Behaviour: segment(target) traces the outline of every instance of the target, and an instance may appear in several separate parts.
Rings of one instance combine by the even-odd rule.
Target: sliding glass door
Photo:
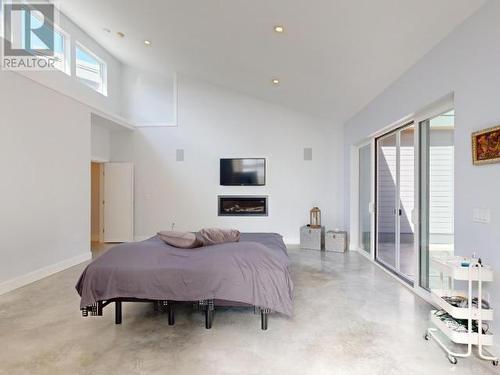
[[[372,180],[372,169],[371,144],[369,144],[359,148],[359,208],[359,247],[370,255],[371,249],[371,212],[370,208]]]
[[[436,117],[420,122],[420,129],[420,226],[419,230],[420,246],[420,286],[426,289],[434,288],[434,284],[439,283],[439,274],[430,268],[430,258],[434,256],[453,255],[454,251],[454,111],[450,111]]]
[[[395,270],[397,261],[396,258],[397,253],[396,238],[396,210],[398,193],[397,184],[398,178],[397,169],[397,133],[393,133],[377,140],[377,195],[376,226],[377,230],[376,237],[376,259],[391,269]]]
[[[400,163],[399,206],[399,241],[400,245],[399,254],[399,270],[403,276],[413,281],[416,275],[415,231],[415,227],[413,221],[413,215],[415,207],[415,127],[412,125],[401,130],[400,135]]]
[[[414,209],[415,183],[414,179],[415,171],[415,126],[410,124],[381,137],[376,140],[376,249],[375,257],[378,262],[411,284],[415,281],[416,267],[414,228],[412,217]]]
[[[453,110],[445,111],[447,107],[443,107],[443,113],[437,108],[430,114],[376,138],[374,152],[370,145],[359,147],[359,243],[362,250],[374,254],[375,261],[416,288],[429,290],[439,283],[439,273],[432,268],[431,258],[437,256],[448,256],[454,254],[454,126],[455,114]],[[370,209],[372,181],[375,183],[374,211]],[[375,158],[373,165],[371,157]]]

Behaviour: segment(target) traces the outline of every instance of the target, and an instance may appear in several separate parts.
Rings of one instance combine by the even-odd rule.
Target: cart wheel
[[[456,363],[457,365],[457,360],[454,356],[450,355],[447,356],[447,357],[451,364],[455,365]]]
[[[424,336],[424,338],[426,341],[430,340],[430,336],[428,332],[426,332]]]
[[[498,360],[493,360],[495,361],[492,361],[493,366],[498,366],[499,362]]]

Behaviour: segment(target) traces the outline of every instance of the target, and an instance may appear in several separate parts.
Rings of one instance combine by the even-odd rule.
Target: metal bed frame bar
[[[98,301],[92,305],[81,308],[82,317],[95,316],[103,316],[103,309],[114,302],[115,308],[115,324],[122,324],[122,302],[152,302],[155,311],[167,311],[168,317],[168,324],[171,326],[175,324],[175,302],[168,300],[154,300],[130,298],[117,298],[103,301]],[[197,302],[193,305],[198,309],[204,311],[205,315],[205,329],[212,329],[215,308],[213,299],[205,299]],[[273,312],[270,308],[255,307],[255,312],[260,312],[261,318],[261,330],[268,330],[268,315]]]

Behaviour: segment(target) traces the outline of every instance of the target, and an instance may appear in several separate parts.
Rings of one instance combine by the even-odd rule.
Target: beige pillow
[[[159,237],[166,243],[169,245],[180,248],[190,249],[202,246],[202,243],[198,240],[196,235],[191,232],[169,231],[162,231],[158,233]]]
[[[199,242],[202,243],[202,246],[206,246],[224,243],[229,242],[238,242],[240,238],[240,234],[239,230],[231,229],[205,228],[196,233],[196,236]]]

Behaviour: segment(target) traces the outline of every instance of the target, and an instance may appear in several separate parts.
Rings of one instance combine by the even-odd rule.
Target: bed
[[[76,288],[81,298],[80,307],[83,316],[99,316],[103,314],[103,309],[110,304],[115,303],[115,324],[122,323],[122,302],[153,302],[156,308],[165,308],[168,312],[169,324],[174,325],[174,312],[176,303],[193,302],[205,312],[205,327],[211,329],[215,307],[219,305],[228,306],[252,306],[261,313],[261,329],[268,329],[268,315],[273,312],[291,316],[293,312],[293,284],[288,270],[289,260],[286,248],[280,235],[275,233],[242,233],[239,242],[221,244],[193,249],[180,249],[168,245],[157,236],[144,241],[117,245],[90,263],[84,270],[77,283]]]

